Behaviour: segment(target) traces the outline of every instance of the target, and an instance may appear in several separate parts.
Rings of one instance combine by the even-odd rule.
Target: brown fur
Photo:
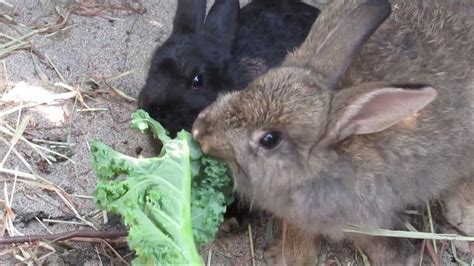
[[[322,237],[319,235],[310,234],[293,225],[283,221],[279,234],[282,237],[274,241],[271,246],[267,247],[264,254],[264,258],[267,265],[317,265],[319,253],[321,247]]]
[[[474,19],[464,11],[469,9],[460,2],[443,0],[392,1],[392,14],[378,29],[360,50],[360,44],[372,33],[370,29],[378,20],[370,20],[372,16],[377,17],[377,9],[362,9],[352,12],[355,1],[334,0],[328,8],[322,12],[302,47],[288,58],[282,67],[271,70],[243,91],[223,96],[199,115],[193,127],[193,133],[205,152],[227,160],[232,170],[236,189],[258,205],[308,232],[324,234],[334,239],[352,238],[366,251],[374,264],[405,263],[408,257],[389,243],[394,240],[364,237],[344,234],[343,229],[348,223],[366,227],[395,228],[399,222],[397,213],[408,205],[422,204],[447,192],[455,190],[463,183],[474,178],[474,120],[473,116],[474,100]],[[274,149],[266,149],[259,145],[259,140],[267,131],[280,131],[283,139]]]
[[[450,223],[465,234],[469,236],[474,236],[474,180],[465,184],[457,191],[447,198],[444,208],[445,208],[445,216]],[[474,242],[470,243],[471,249],[469,247],[469,243],[460,241],[454,242],[459,249],[466,253],[471,253],[474,257]]]

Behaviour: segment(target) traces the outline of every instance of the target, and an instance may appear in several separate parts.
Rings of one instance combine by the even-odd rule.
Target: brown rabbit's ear
[[[333,105],[332,119],[329,124],[328,130],[323,141],[326,144],[334,143],[344,139],[351,135],[358,134],[368,134],[378,132],[388,128],[394,125],[423,108],[437,97],[437,91],[428,85],[383,86],[363,85],[358,87],[348,88],[340,91],[334,96]]]
[[[173,23],[173,32],[178,33],[195,33],[203,27],[205,18],[206,8],[206,0],[178,0],[176,12]]]
[[[376,30],[389,16],[391,12],[391,7],[388,0],[369,0],[353,9],[355,4],[351,2],[361,2],[355,1],[334,0],[321,14],[314,24],[308,37],[299,50],[288,60],[291,62],[308,65],[316,72],[321,75],[321,82],[330,89],[335,89],[340,78],[345,72],[363,45]]]

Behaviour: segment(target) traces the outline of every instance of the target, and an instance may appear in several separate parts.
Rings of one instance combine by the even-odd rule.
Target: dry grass
[[[441,265],[442,254],[438,253],[437,241],[444,241],[443,244],[447,241],[451,244],[453,257],[459,265],[470,265],[459,258],[458,253],[454,245],[454,241],[465,241],[470,242],[474,241],[474,236],[464,236],[457,234],[444,234],[436,233],[434,229],[434,221],[431,212],[431,206],[427,202],[427,218],[424,225],[425,228],[429,228],[430,232],[419,232],[410,223],[406,223],[405,226],[408,231],[396,230],[391,230],[376,228],[362,228],[355,225],[351,225],[345,228],[343,232],[374,236],[399,238],[416,239],[423,239],[423,244],[420,253],[420,264],[421,266],[424,259],[424,251],[427,250],[433,262],[436,266]],[[368,263],[367,257],[363,254],[361,250],[356,247],[356,248],[360,253],[364,261],[364,264]],[[474,263],[474,258],[473,258],[471,263]],[[427,242],[431,239],[432,243]]]
[[[46,219],[36,219],[50,234],[51,232],[44,223],[53,224],[66,224],[97,229],[97,224],[91,219],[86,217],[75,202],[74,198],[92,198],[87,195],[70,195],[61,187],[37,173],[29,160],[22,155],[21,150],[30,149],[35,152],[51,166],[55,162],[57,157],[64,158],[74,164],[73,160],[66,155],[53,150],[47,147],[70,147],[73,143],[53,141],[35,138],[31,139],[24,136],[25,130],[30,126],[31,116],[26,113],[34,107],[42,105],[49,105],[56,101],[79,101],[86,109],[75,109],[74,112],[87,111],[91,112],[100,111],[104,109],[90,107],[86,102],[84,95],[78,86],[72,86],[59,82],[57,86],[69,89],[69,92],[59,93],[49,102],[26,103],[22,102],[7,102],[1,97],[0,102],[3,108],[0,112],[0,139],[8,148],[0,162],[0,181],[4,183],[3,196],[0,196],[0,201],[3,211],[3,215],[0,220],[0,237],[9,236],[24,236],[23,232],[14,226],[14,221],[17,216],[12,209],[17,184],[21,183],[26,186],[26,191],[30,188],[38,193],[46,193],[53,192],[74,215],[77,221]],[[42,241],[38,242],[12,246],[2,254],[12,254],[19,261],[26,264],[39,263],[55,252],[54,247]],[[6,168],[5,163],[12,157],[19,161],[26,170],[19,170],[18,166],[14,169]],[[113,247],[106,240],[99,242],[109,249],[122,262],[127,263]],[[17,113],[16,125],[9,124],[7,117]],[[12,184],[9,192],[7,184]],[[102,212],[98,212],[102,217]]]
[[[250,249],[251,258],[252,266],[254,266],[256,265],[255,256],[255,252],[254,243],[253,239],[252,228],[251,224],[248,224],[248,233]]]
[[[82,211],[78,209],[78,205],[73,198],[91,198],[90,196],[70,195],[61,187],[36,172],[29,159],[25,158],[20,151],[29,148],[35,152],[49,164],[51,165],[56,161],[55,156],[64,158],[74,163],[72,159],[65,155],[39,144],[46,144],[50,146],[69,146],[73,143],[65,143],[39,139],[30,140],[23,135],[30,124],[31,118],[26,111],[38,105],[48,105],[48,103],[37,103],[33,104],[27,103],[11,103],[4,106],[8,106],[0,112],[0,139],[8,148],[0,163],[0,174],[1,180],[4,184],[3,196],[0,196],[0,201],[3,211],[3,215],[0,221],[0,237],[7,236],[23,236],[24,234],[19,229],[14,226],[14,221],[17,216],[12,209],[12,204],[14,200],[16,188],[19,183],[25,185],[27,190],[30,188],[38,193],[46,193],[53,192],[74,215],[77,221],[68,221],[49,219],[37,220],[43,227],[51,233],[44,223],[52,224],[56,223],[67,224],[98,229],[98,225],[89,218],[86,218]],[[55,252],[53,246],[41,241],[34,244],[17,245],[10,248],[6,254],[13,254],[16,259],[23,263],[29,264],[34,263],[39,263]],[[26,171],[19,170],[18,166],[14,169],[6,168],[5,163],[12,157],[21,162]],[[17,113],[17,121],[21,121],[15,125],[10,124],[2,118]],[[80,92],[76,92],[65,97],[58,97],[63,101],[74,100],[80,98]],[[126,262],[112,246],[104,240],[102,243],[108,248],[120,259],[124,262]],[[90,111],[97,111],[90,107]],[[11,191],[8,189],[10,183]],[[45,254],[40,256],[37,254]],[[20,143],[25,144],[20,146]]]
[[[33,188],[40,188],[40,191],[51,191],[57,194],[63,202],[76,216],[80,220],[82,225],[87,225],[96,228],[94,224],[83,217],[77,207],[77,205],[64,189],[56,185],[45,178],[39,175],[34,171],[32,166],[17,149],[17,145],[20,140],[27,143],[31,147],[51,164],[51,160],[50,154],[58,154],[46,148],[39,149],[39,146],[31,142],[22,136],[30,121],[31,117],[27,115],[22,116],[23,108],[22,104],[18,109],[18,121],[22,121],[14,128],[2,119],[0,122],[0,130],[2,133],[1,140],[10,147],[5,154],[0,164],[0,172],[5,177],[4,181],[4,190],[2,202],[4,213],[2,221],[3,237],[5,231],[10,236],[20,236],[25,235],[15,227],[13,222],[17,216],[12,209],[12,204],[14,200],[15,191],[17,183],[22,183]],[[18,246],[10,250],[17,259],[24,263],[37,262],[41,261],[55,251],[53,247],[40,241],[36,245],[30,246]],[[5,163],[12,155],[16,156],[23,164],[29,172],[18,171],[18,166],[14,169],[3,168]],[[46,249],[49,253],[41,257],[37,257],[37,253],[39,249]],[[7,182],[12,184],[12,192],[8,192]],[[10,141],[5,140],[10,137]]]
[[[440,234],[424,232],[400,231],[400,230],[374,229],[365,229],[355,226],[351,226],[344,229],[344,232],[351,233],[361,234],[365,235],[374,236],[393,237],[400,238],[421,239],[434,240],[460,241],[474,241],[474,237],[463,236],[456,234]]]
[[[68,142],[60,142],[37,138],[30,139],[24,135],[26,130],[32,125],[31,116],[27,114],[39,106],[45,106],[72,101],[80,104],[83,108],[76,108],[76,104],[74,104],[70,123],[72,128],[74,113],[79,112],[87,112],[108,111],[108,108],[92,107],[88,101],[96,101],[91,89],[83,88],[84,83],[80,84],[70,85],[48,55],[40,52],[36,49],[33,39],[38,34],[49,36],[68,29],[67,25],[71,12],[78,13],[81,9],[84,13],[84,7],[74,6],[68,12],[56,7],[57,19],[56,23],[42,27],[28,27],[15,21],[11,16],[2,15],[3,19],[8,21],[12,25],[29,29],[25,34],[18,36],[10,36],[4,33],[0,33],[0,58],[4,58],[16,52],[29,50],[32,62],[38,75],[48,86],[65,89],[65,92],[53,94],[45,101],[32,102],[14,101],[5,98],[9,91],[15,84],[11,84],[8,79],[6,61],[2,61],[3,80],[0,80],[3,92],[0,98],[0,140],[8,149],[0,159],[0,180],[3,184],[3,190],[0,199],[0,204],[2,211],[0,218],[0,237],[26,235],[13,224],[17,216],[13,204],[18,184],[22,184],[26,190],[37,191],[33,193],[27,193],[34,200],[35,196],[44,197],[41,193],[54,193],[64,206],[73,213],[76,221],[34,218],[49,234],[53,234],[46,224],[66,224],[95,229],[99,227],[93,219],[86,216],[83,211],[78,208],[75,198],[92,198],[88,195],[71,195],[58,185],[39,174],[32,165],[31,159],[25,157],[22,151],[31,150],[41,157],[49,165],[53,165],[58,157],[68,160],[75,165],[75,162],[65,154],[52,150],[57,147],[68,148],[75,144],[70,142],[72,132],[69,132]],[[13,245],[8,248],[2,248],[1,256],[10,254],[20,262],[28,265],[40,263],[57,251],[51,244],[41,241],[30,243]],[[134,72],[128,71],[112,77],[105,78],[96,86],[106,92],[114,94],[128,101],[136,101],[114,85],[113,82]],[[42,69],[41,63],[53,69],[60,81],[55,83],[49,82],[55,78],[48,77]],[[108,241],[103,240],[99,243],[104,246],[122,262],[128,264]],[[13,169],[5,166],[9,160],[22,162]],[[10,8],[15,7],[6,1],[0,0],[0,5],[5,5]],[[11,122],[12,115],[16,115],[16,123]],[[100,219],[104,213],[98,211]],[[96,246],[96,250],[100,261],[99,251]],[[107,7],[102,7],[101,12]],[[24,170],[19,170],[21,166]]]

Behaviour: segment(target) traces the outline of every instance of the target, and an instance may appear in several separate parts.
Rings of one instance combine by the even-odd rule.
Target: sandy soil
[[[98,139],[129,155],[153,156],[153,150],[147,138],[129,129],[130,113],[136,109],[136,103],[121,96],[111,88],[115,88],[135,99],[145,79],[149,60],[155,47],[165,40],[170,31],[170,27],[175,8],[175,1],[169,0],[148,1],[130,0],[6,0],[10,5],[0,3],[0,19],[0,33],[16,39],[32,30],[52,27],[51,31],[35,34],[22,40],[22,48],[7,54],[0,54],[0,128],[8,130],[0,131],[0,167],[0,204],[4,210],[0,214],[0,236],[9,235],[8,230],[16,230],[15,234],[47,234],[92,227],[103,228],[117,227],[118,222],[113,219],[104,225],[103,215],[94,204],[90,196],[95,187],[97,178],[91,169],[88,142],[93,139]],[[77,265],[125,264],[132,256],[125,243],[112,243],[113,249],[103,242],[64,241],[51,243],[35,243],[22,246],[0,246],[0,264],[28,263],[32,264]],[[251,258],[247,227],[234,232],[222,232],[214,243],[202,249],[203,257],[207,260],[208,251],[212,248],[212,264],[250,264]],[[360,261],[351,246],[344,245],[331,249],[325,248],[326,264],[352,264]],[[252,224],[257,263],[260,264],[266,236],[265,227],[267,219],[253,219]],[[49,162],[37,150],[40,146],[68,156],[68,160],[48,153]],[[23,138],[17,141],[9,134],[24,123]],[[55,101],[43,105],[42,95],[47,98],[58,97]],[[1,36],[1,43],[9,42],[8,37]],[[327,1],[320,0],[313,3],[319,6]],[[118,251],[122,259],[114,253]]]

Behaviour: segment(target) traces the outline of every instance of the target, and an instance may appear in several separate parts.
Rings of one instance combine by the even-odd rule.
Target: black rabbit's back
[[[243,89],[250,82],[269,69],[279,66],[283,61],[288,53],[296,49],[303,43],[313,24],[320,12],[317,8],[302,2],[294,2],[286,4],[279,3],[282,1],[254,1],[242,8],[240,14],[238,36],[236,46],[234,52],[234,59],[239,64],[232,64],[229,68],[229,76],[234,82],[232,90]]]

